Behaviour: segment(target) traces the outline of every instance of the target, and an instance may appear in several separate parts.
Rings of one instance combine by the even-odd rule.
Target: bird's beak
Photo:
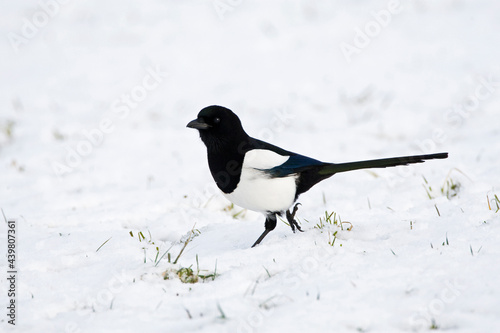
[[[210,128],[211,126],[203,121],[202,119],[197,119],[190,121],[187,125],[188,128],[192,128],[201,130]]]

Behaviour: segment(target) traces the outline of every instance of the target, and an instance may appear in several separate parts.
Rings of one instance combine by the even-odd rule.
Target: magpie
[[[265,230],[255,242],[252,247],[258,245],[266,236],[270,232],[275,229],[277,222],[277,216],[285,215],[293,232],[302,230],[294,218],[298,208],[299,203],[295,204],[300,194],[304,193],[317,183],[330,177],[337,173],[368,168],[383,168],[422,162],[432,159],[443,159],[448,157],[448,153],[443,153],[397,157],[344,163],[327,163],[286,150],[266,142],[250,137],[245,131],[238,116],[229,109],[221,106],[213,105],[204,108],[199,112],[197,118],[188,123],[187,127],[198,130],[201,139],[206,146],[207,150],[209,169],[218,187],[226,198],[238,206],[265,214]]]

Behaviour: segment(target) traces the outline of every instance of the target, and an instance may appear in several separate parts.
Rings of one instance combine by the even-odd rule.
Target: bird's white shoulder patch
[[[254,149],[249,151],[245,155],[243,163],[243,168],[250,168],[263,170],[270,169],[274,167],[278,166],[286,162],[290,157],[281,155],[269,150],[259,149]]]

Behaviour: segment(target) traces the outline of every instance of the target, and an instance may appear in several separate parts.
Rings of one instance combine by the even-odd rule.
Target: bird
[[[212,105],[204,108],[198,113],[197,118],[188,123],[186,127],[198,130],[201,140],[206,145],[209,169],[216,184],[226,198],[234,204],[246,209],[263,213],[266,217],[264,225],[265,229],[251,247],[257,246],[277,226],[277,217],[284,214],[293,232],[303,231],[295,218],[300,203],[296,203],[299,196],[307,191],[320,182],[338,173],[367,168],[384,168],[423,162],[427,160],[448,158],[448,152],[429,154],[397,157],[342,163],[328,163],[289,151],[250,136],[246,133],[238,116],[228,108],[217,105]]]

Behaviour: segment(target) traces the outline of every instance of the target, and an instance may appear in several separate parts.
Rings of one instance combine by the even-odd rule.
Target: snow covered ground
[[[1,332],[411,332],[415,331],[490,332],[500,326],[500,213],[495,195],[500,196],[500,26],[498,1],[326,1],[99,1],[4,1],[0,15],[0,206],[7,217],[17,219],[18,282],[16,288],[16,327],[7,323],[7,256],[1,256]],[[217,193],[208,169],[205,148],[194,131],[184,127],[203,107],[212,104],[224,105],[236,111],[249,134],[321,160],[337,162],[402,155],[448,151],[451,157],[410,167],[354,172],[334,176],[302,196],[298,215],[305,233],[294,234],[283,222],[257,248],[249,248],[263,230],[264,216],[234,207]],[[181,282],[176,273],[181,269],[209,277],[192,284]],[[315,228],[327,211],[336,213],[346,223]],[[2,254],[7,250],[7,224],[0,223],[0,243]],[[172,264],[191,235],[176,264]]]

